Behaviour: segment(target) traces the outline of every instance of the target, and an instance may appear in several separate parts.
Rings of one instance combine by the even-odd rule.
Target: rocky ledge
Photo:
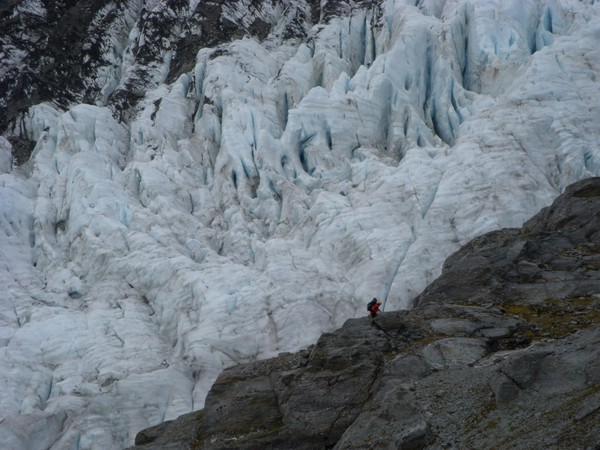
[[[340,330],[322,336],[313,347],[300,352],[227,369],[222,373],[207,396],[205,408],[138,433],[135,449],[329,449],[504,448],[535,449],[568,448],[599,449],[600,433],[600,178],[593,178],[574,184],[549,207],[541,211],[520,229],[501,230],[477,238],[448,259],[441,276],[416,299],[413,310],[386,312],[373,320],[368,317],[348,320]]]

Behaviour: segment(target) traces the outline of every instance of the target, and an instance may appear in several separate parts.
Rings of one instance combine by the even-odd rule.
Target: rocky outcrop
[[[365,318],[348,320],[338,331],[323,335],[314,346],[301,352],[224,370],[209,393],[204,410],[141,432],[136,439],[136,449],[192,448],[197,449],[271,449],[500,448],[598,448],[600,408],[600,177],[574,184],[550,206],[528,221],[522,229],[502,230],[479,237],[448,258],[441,276],[418,297],[411,311],[386,312],[375,319]]]

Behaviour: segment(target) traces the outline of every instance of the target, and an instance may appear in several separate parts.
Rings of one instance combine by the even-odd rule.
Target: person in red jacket
[[[367,308],[370,313],[372,318],[377,317],[375,316],[381,312],[380,307],[382,303],[382,301],[377,298],[375,298],[370,302],[369,303]]]

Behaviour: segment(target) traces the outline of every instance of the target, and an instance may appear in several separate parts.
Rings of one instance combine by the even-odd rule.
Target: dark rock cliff
[[[600,204],[600,177],[573,184],[562,196],[519,229],[500,230],[477,238],[448,259],[441,276],[417,298],[414,310],[387,312],[372,320],[368,317],[349,320],[340,330],[322,336],[310,349],[224,370],[207,396],[205,409],[140,432],[135,440],[138,449],[292,449],[541,448],[597,448],[600,439]]]

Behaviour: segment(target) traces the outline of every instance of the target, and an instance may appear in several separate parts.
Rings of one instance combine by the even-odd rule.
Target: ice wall
[[[10,448],[99,449],[126,447],[139,429],[202,407],[209,386],[224,366],[308,346],[323,332],[341,325],[347,318],[365,315],[365,302],[376,294],[386,299],[386,309],[409,308],[411,299],[439,274],[444,259],[466,241],[488,230],[519,225],[575,180],[600,174],[598,81],[600,17],[597,6],[569,0],[523,1],[435,0],[418,2],[389,1],[363,9],[354,4],[350,15],[313,26],[306,38],[282,38],[290,10],[268,4],[260,16],[277,24],[263,41],[246,37],[198,51],[193,69],[168,82],[169,67],[159,64],[143,66],[129,57],[142,45],[142,31],[133,14],[140,5],[132,3],[122,21],[131,32],[110,41],[118,69],[106,73],[104,92],[96,105],[78,105],[64,111],[45,102],[29,109],[22,126],[37,143],[32,159],[23,167],[11,167],[7,141],[0,141],[0,277],[5,292],[0,298],[0,384],[10,387],[0,391],[0,440]],[[123,115],[115,114],[116,98],[135,84],[141,69],[151,81],[139,103]],[[156,54],[163,59],[167,41]]]

